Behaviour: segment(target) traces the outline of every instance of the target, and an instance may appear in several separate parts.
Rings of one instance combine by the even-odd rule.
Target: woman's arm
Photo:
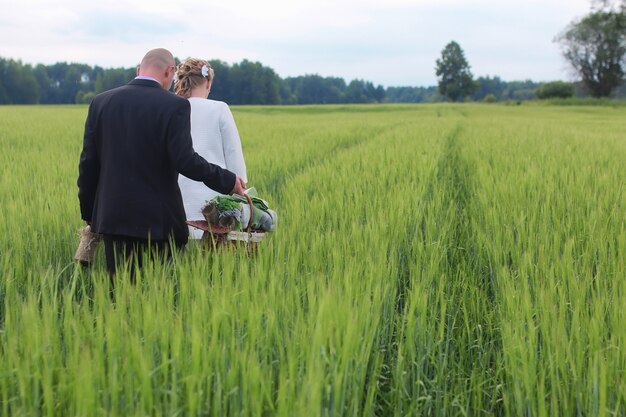
[[[224,158],[227,169],[233,172],[247,182],[247,178],[246,167],[240,138],[233,115],[226,103],[224,103],[220,112],[220,132],[222,140],[224,152]]]

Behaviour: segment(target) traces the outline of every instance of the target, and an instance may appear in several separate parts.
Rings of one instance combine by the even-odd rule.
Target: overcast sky
[[[435,62],[448,42],[454,40],[461,44],[474,76],[499,76],[506,81],[531,79],[535,81],[572,80],[572,74],[553,39],[571,21],[586,14],[590,8],[589,0],[221,0],[188,0],[183,2],[154,0],[99,1],[77,0],[4,0],[0,17],[0,57],[18,59],[27,64],[66,62],[75,62],[106,67],[135,67],[148,49],[165,46],[180,60],[190,56],[222,60],[230,64],[246,59],[259,62],[274,69],[282,77],[310,74],[343,77],[347,82],[356,78],[387,86],[421,86],[436,85]]]

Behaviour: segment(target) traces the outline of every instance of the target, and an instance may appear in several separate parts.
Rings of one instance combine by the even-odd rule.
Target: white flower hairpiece
[[[177,73],[174,73],[173,80],[174,84],[175,83],[178,81],[178,77]]]
[[[203,77],[208,77],[209,73],[209,69],[207,65],[203,65],[201,72]]]

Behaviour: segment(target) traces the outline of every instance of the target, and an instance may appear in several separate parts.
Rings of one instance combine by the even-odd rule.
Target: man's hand
[[[243,197],[246,188],[246,184],[242,178],[238,176],[237,175],[235,184],[230,194],[235,194],[242,195]]]

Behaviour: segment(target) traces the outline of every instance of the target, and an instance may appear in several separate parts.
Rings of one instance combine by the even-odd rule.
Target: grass
[[[86,108],[82,106],[0,107],[0,309],[0,415],[152,415],[271,416],[626,415],[626,333],[624,329],[626,228],[625,203],[626,118],[622,107],[495,106],[439,104],[435,105],[233,107],[243,143],[251,183],[279,213],[278,228],[252,260],[238,253],[219,255],[204,252],[195,241],[170,264],[147,264],[133,286],[122,272],[114,304],[110,301],[102,252],[92,270],[83,270],[72,262],[80,225],[75,184]]]

